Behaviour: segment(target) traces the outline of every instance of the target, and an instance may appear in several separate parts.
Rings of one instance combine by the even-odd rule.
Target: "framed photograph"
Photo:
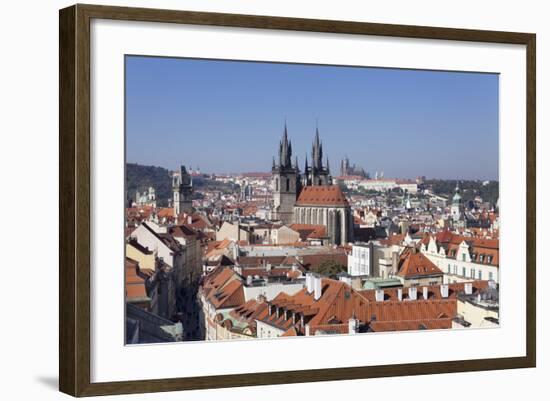
[[[86,5],[76,5],[60,11],[60,391],[76,396],[134,393],[534,367],[536,363],[535,178],[535,34],[521,33]]]

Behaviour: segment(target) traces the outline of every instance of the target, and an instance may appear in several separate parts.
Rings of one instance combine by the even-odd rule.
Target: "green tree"
[[[322,262],[317,266],[310,270],[314,272],[327,277],[336,277],[339,273],[343,272],[347,272],[347,267],[337,262],[331,260],[327,260]]]

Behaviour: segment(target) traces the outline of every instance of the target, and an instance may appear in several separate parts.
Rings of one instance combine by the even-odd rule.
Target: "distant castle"
[[[351,165],[351,164],[348,157],[347,156],[341,161],[340,168],[340,176],[360,176],[365,178],[369,178],[368,174],[364,169],[360,167],[356,167],[356,165],[355,164]]]
[[[323,162],[323,148],[317,128],[311,150],[311,166],[306,156],[303,175],[300,173],[297,157],[292,164],[292,144],[288,137],[286,122],[282,138],[279,144],[278,159],[273,158],[272,169],[272,180],[273,198],[271,214],[271,220],[280,221],[284,224],[297,224],[320,225],[325,226],[327,236],[332,244],[340,245],[351,241],[353,234],[353,223],[350,205],[339,187],[333,184],[328,157],[324,166]]]

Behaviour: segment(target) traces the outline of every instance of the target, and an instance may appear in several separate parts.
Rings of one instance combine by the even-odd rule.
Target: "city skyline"
[[[293,159],[298,156],[299,166],[303,171],[306,152],[310,158],[311,143],[317,126],[331,164],[331,175],[338,176],[340,161],[345,157],[372,175],[383,170],[386,178],[413,178],[417,176],[440,179],[479,180],[498,180],[498,75],[490,74],[306,65],[145,57],[130,56],[126,60],[126,76],[127,162],[159,166],[174,170],[181,164],[195,168],[199,166],[203,172],[221,174],[270,171],[270,161],[274,155],[286,122],[293,147]]]

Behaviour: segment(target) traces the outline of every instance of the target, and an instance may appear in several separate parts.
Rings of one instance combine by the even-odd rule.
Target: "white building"
[[[475,280],[486,280],[499,282],[499,275],[498,240],[492,240],[462,237],[452,233],[449,239],[439,243],[434,237],[430,237],[428,245],[421,244],[421,251],[441,270],[445,273],[444,279],[444,283],[451,283]]]
[[[408,191],[409,193],[416,194],[418,190],[418,186],[416,182],[403,180],[389,179],[379,179],[369,180],[365,179],[356,184],[366,190],[372,190],[382,192],[388,191],[397,188]]]
[[[348,274],[352,276],[370,276],[372,273],[372,263],[373,247],[371,243],[359,243],[352,245],[352,251],[350,255],[348,255]]]
[[[149,206],[156,208],[156,196],[154,187],[150,187],[145,191],[141,193],[138,191],[136,191],[136,196],[134,204],[136,207]]]

